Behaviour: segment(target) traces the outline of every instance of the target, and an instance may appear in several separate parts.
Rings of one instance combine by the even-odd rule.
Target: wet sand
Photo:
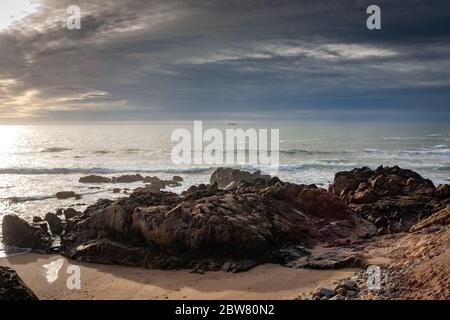
[[[311,292],[319,285],[331,284],[337,280],[349,277],[359,270],[355,269],[331,270],[319,270],[293,269],[271,264],[262,265],[244,273],[208,272],[204,274],[197,274],[191,273],[187,270],[152,270],[130,267],[82,263],[71,261],[57,255],[42,255],[31,253],[27,253],[0,259],[0,265],[12,267],[40,299],[179,299],[276,299],[295,299],[301,293]],[[69,276],[66,269],[72,264],[80,267],[81,275],[81,289],[69,290],[66,283]],[[43,266],[61,259],[63,263],[57,278],[54,282],[49,283],[47,279],[47,271]]]

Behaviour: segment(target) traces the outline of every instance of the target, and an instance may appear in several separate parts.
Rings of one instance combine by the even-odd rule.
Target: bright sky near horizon
[[[0,5],[0,123],[80,121],[107,121],[213,119],[244,120],[334,120],[450,121],[450,5],[448,1],[402,0],[378,0],[382,16],[382,30],[367,30],[366,24],[368,0],[317,1],[271,0],[226,0],[122,0],[1,0]],[[68,16],[67,7],[74,4],[81,8],[81,30],[69,30],[65,27]]]

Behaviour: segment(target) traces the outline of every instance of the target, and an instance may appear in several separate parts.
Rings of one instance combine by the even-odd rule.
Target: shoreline
[[[151,299],[188,300],[199,300],[206,299],[221,300],[226,299],[235,300],[290,300],[298,298],[302,294],[311,293],[319,285],[331,285],[335,282],[352,276],[357,273],[360,269],[323,270],[295,269],[273,264],[263,264],[243,273],[233,273],[218,271],[206,272],[202,274],[192,273],[188,270],[153,270],[115,265],[106,265],[91,263],[82,263],[64,258],[58,255],[42,255],[34,253],[26,253],[0,259],[0,266],[7,266],[13,268],[34,293],[42,300],[87,300],[91,299],[108,300],[122,299],[133,300]],[[81,290],[71,290],[67,288],[66,283],[67,276],[66,271],[69,264],[79,266],[81,271]],[[44,265],[59,259],[63,259],[64,263],[58,274],[58,279],[52,283],[47,283]]]
[[[8,244],[20,247],[27,243],[33,246],[33,252],[15,254],[0,258],[0,266],[13,268],[39,299],[133,299],[244,300],[323,299],[344,300],[359,299],[446,298],[450,292],[446,292],[449,274],[447,245],[450,234],[446,225],[450,220],[450,186],[435,185],[415,172],[395,166],[370,169],[365,167],[337,173],[334,182],[328,190],[311,185],[298,185],[281,181],[275,177],[227,168],[219,168],[211,175],[210,184],[193,186],[181,194],[160,191],[164,186],[177,183],[178,179],[162,180],[156,177],[122,176],[116,179],[139,179],[150,183],[117,201],[103,199],[81,212],[69,208],[60,212],[47,214],[44,221],[36,218],[31,224],[13,215],[8,215],[2,226],[8,233]],[[366,268],[374,264],[381,267],[392,282],[384,284],[387,290],[374,292],[369,286]],[[80,271],[80,289],[70,289],[68,282],[71,275],[69,265]],[[438,284],[432,288],[416,285],[419,280],[429,277]],[[45,268],[60,268],[56,281],[48,280],[50,275]],[[62,240],[60,245],[53,246],[58,233]],[[432,264],[439,266],[440,272],[430,272]],[[88,182],[105,178],[91,175]],[[410,277],[419,279],[409,283]]]

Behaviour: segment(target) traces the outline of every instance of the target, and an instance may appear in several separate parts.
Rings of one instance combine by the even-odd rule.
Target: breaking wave
[[[165,168],[143,169],[117,169],[98,167],[94,167],[92,168],[0,168],[0,175],[4,174],[25,175],[55,174],[103,174],[126,173],[204,173],[209,172],[216,167],[184,167],[180,168],[174,167]]]

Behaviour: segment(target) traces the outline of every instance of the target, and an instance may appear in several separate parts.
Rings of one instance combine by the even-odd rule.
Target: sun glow
[[[13,151],[17,145],[25,130],[24,126],[12,125],[0,125],[0,167],[3,162],[5,156],[6,158],[9,153]]]
[[[5,29],[9,27],[16,22],[22,19],[32,13],[36,11],[38,5],[36,1],[28,0],[1,0],[0,5],[0,30]]]

